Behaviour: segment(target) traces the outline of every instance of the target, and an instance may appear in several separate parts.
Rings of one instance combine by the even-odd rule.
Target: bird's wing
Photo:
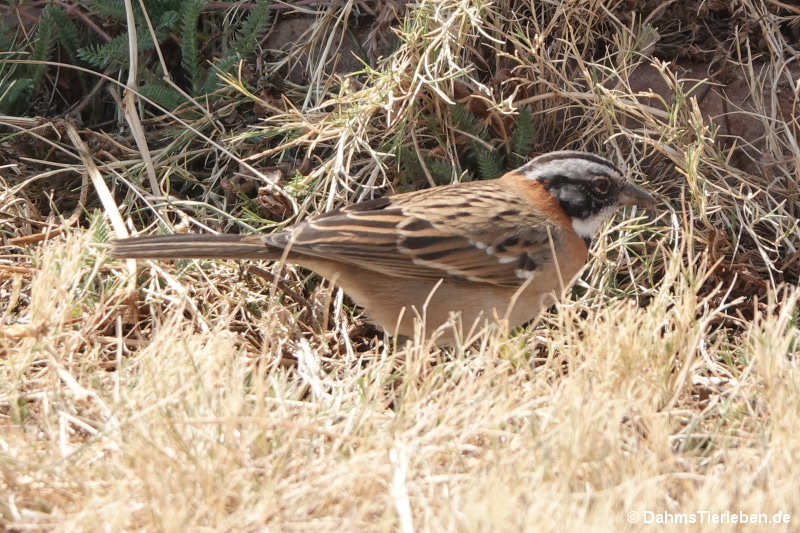
[[[291,234],[283,233],[274,235],[280,242],[265,238],[266,243],[289,248],[293,254],[318,257],[354,265],[391,276],[409,278],[462,280],[516,288],[535,274],[537,268],[553,262],[552,251],[558,249],[563,229],[547,221],[545,216],[517,195],[499,188],[492,180],[452,187],[446,186],[359,203],[340,210],[330,212],[297,227]]]

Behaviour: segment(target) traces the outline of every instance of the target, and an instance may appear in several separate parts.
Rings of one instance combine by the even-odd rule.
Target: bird
[[[299,265],[335,282],[366,314],[369,319],[391,335],[414,337],[416,319],[421,320],[426,332],[440,331],[435,343],[444,345],[456,343],[455,328],[439,327],[460,314],[461,325],[470,327],[482,320],[505,319],[509,329],[525,323],[556,302],[560,293],[572,283],[588,260],[588,246],[609,217],[621,206],[653,207],[657,202],[652,195],[627,180],[623,172],[608,159],[592,153],[576,151],[556,151],[541,155],[495,179],[449,184],[362,201],[317,215],[280,231],[266,234],[184,234],[137,236],[113,241],[111,255],[118,258],[153,259],[206,258],[273,260]]]

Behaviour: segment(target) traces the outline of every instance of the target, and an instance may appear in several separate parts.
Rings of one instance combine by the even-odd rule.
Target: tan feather
[[[548,236],[548,228],[556,246],[560,243],[561,229],[556,225],[547,223],[545,216],[514,192],[498,187],[497,180],[463,184],[457,190],[447,186],[393,196],[384,199],[331,212],[296,227],[292,236],[291,255],[299,261],[302,256],[312,256],[351,264],[391,276],[475,282],[508,287],[519,286],[535,272],[536,267],[552,263],[552,251]],[[280,247],[286,238],[279,234],[265,242]],[[495,208],[498,204],[505,206],[500,212]]]

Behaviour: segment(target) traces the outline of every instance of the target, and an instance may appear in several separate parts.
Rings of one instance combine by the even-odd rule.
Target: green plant
[[[270,0],[256,0],[238,24],[226,29],[220,20],[219,29],[213,16],[202,18],[202,14],[221,12],[220,6],[214,6],[215,11],[207,11],[208,0],[146,0],[133,3],[137,46],[139,90],[144,97],[169,110],[173,110],[187,99],[183,93],[198,97],[212,93],[219,87],[218,73],[230,73],[238,62],[255,50],[260,38],[269,27]],[[0,49],[11,51],[0,59],[0,84],[0,112],[22,114],[29,112],[37,100],[49,100],[46,90],[80,91],[84,94],[95,80],[92,74],[73,69],[62,70],[71,81],[63,87],[48,86],[42,81],[58,67],[47,65],[44,61],[60,61],[101,71],[114,79],[122,79],[129,67],[128,28],[124,6],[121,0],[91,0],[83,6],[73,6],[68,10],[56,4],[48,4],[42,12],[36,29],[16,34],[0,23]],[[167,59],[162,63],[155,52],[157,47]],[[9,59],[32,61],[21,66]],[[176,50],[181,54],[165,54],[164,50]],[[73,77],[77,78],[78,83],[71,83]],[[173,58],[181,58],[178,65]]]
[[[530,109],[525,106],[521,107],[512,124],[512,135],[504,147],[495,147],[492,140],[500,137],[497,131],[487,125],[475,114],[460,104],[453,104],[449,109],[451,126],[456,131],[456,142],[459,167],[467,169],[464,179],[491,179],[520,166],[526,161],[531,148],[533,137],[533,118]],[[447,183],[451,181],[456,169],[448,162],[428,154],[422,154],[422,160],[435,183]],[[404,148],[399,151],[398,159],[405,171],[416,177],[424,175],[418,156],[410,148]],[[432,118],[425,121],[426,126],[431,129],[438,142],[446,138],[440,124]]]

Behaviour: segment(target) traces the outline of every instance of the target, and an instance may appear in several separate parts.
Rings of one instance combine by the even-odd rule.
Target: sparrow
[[[619,206],[652,207],[656,202],[651,195],[626,180],[622,172],[610,161],[595,154],[573,151],[560,151],[541,155],[497,179],[444,185],[360,202],[321,214],[281,231],[268,234],[183,234],[134,237],[113,241],[111,255],[120,258],[172,259],[179,258],[215,258],[280,260],[305,267],[335,282],[387,333],[413,337],[415,317],[422,320],[428,333],[448,321],[454,312],[459,314],[463,326],[470,327],[480,320],[506,319],[510,328],[529,321],[555,302],[557,297],[574,279],[588,260],[588,243]],[[454,344],[454,334],[441,330],[437,344]]]

